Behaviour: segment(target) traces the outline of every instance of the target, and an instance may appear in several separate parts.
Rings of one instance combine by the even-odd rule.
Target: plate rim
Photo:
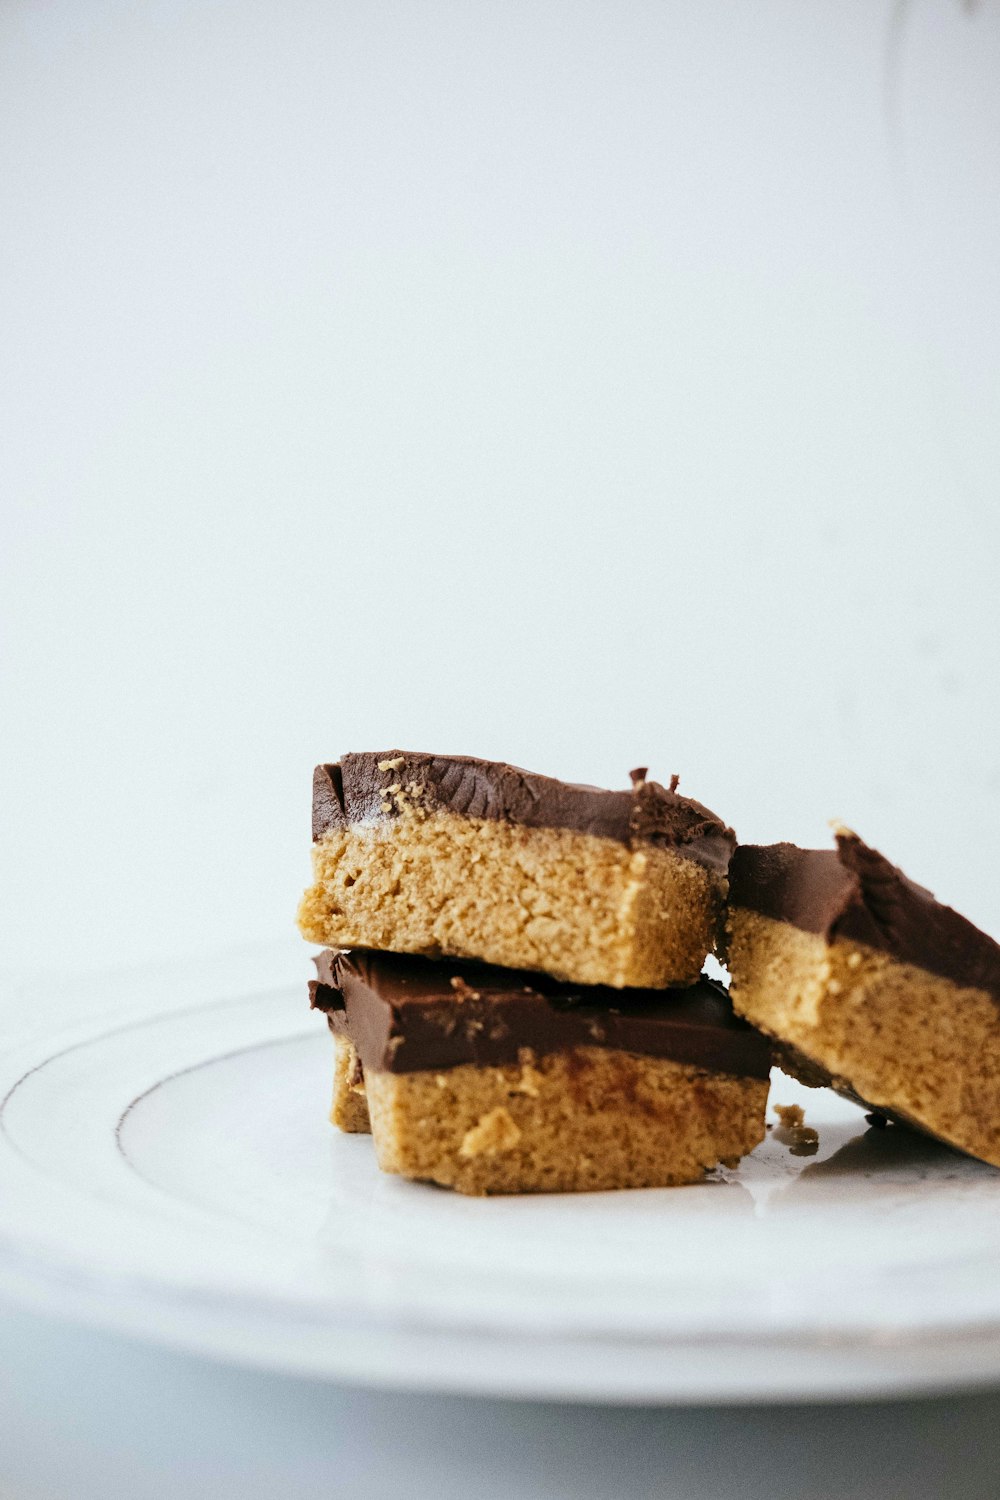
[[[528,1357],[496,1363],[497,1329],[486,1327],[443,1328],[431,1319],[375,1318],[369,1308],[338,1324],[338,1339],[319,1352],[307,1336],[288,1342],[289,1318],[314,1319],[312,1333],[328,1331],[332,1317],[343,1320],[351,1299],[336,1306],[325,1296],[327,1318],[316,1318],[313,1305],[212,1287],[206,1299],[157,1275],[94,1274],[69,1252],[52,1256],[8,1226],[0,1203],[0,1290],[36,1311],[228,1363],[374,1387],[528,1399],[673,1404],[733,1404],[891,1398],[901,1395],[986,1387],[1000,1382],[1000,1317],[989,1320],[958,1316],[934,1327],[736,1334],[637,1335],[629,1329],[612,1334],[519,1328],[508,1335]],[[293,987],[283,949],[279,971],[249,987],[239,977],[220,991],[197,960],[183,965],[199,994],[183,1004],[144,1006],[124,1019],[105,1009],[56,1030],[38,1028],[1,1056],[0,1140],[24,1158],[5,1118],[11,1101],[30,1077],[60,1056],[148,1026],[212,1013]],[[117,1116],[116,1137],[138,1102],[170,1079],[233,1056],[309,1036],[305,1016],[301,1028],[223,1052],[211,1052],[138,1092]],[[465,1351],[456,1364],[442,1352],[428,1354],[428,1341]],[[122,970],[96,977],[106,990],[122,982]],[[252,1325],[254,1341],[230,1327],[236,1317]],[[620,1368],[622,1355],[635,1366],[632,1375]],[[741,1371],[735,1379],[724,1374],[736,1363]],[[176,962],[163,968],[179,973]]]

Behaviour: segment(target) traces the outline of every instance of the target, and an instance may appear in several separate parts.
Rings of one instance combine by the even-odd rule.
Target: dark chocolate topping
[[[730,905],[747,908],[825,937],[853,940],[961,985],[985,990],[1000,1001],[1000,945],[954,910],[936,901],[931,892],[915,883],[852,832],[839,831],[836,850],[803,850],[792,844],[738,847],[729,870]]]
[[[428,1071],[469,1063],[498,1066],[517,1061],[521,1047],[543,1054],[584,1046],[599,1046],[670,1059],[711,1071],[766,1079],[771,1052],[767,1041],[733,1013],[725,989],[706,978],[684,990],[617,990],[560,983],[544,976],[474,963],[356,950],[346,954],[327,949],[315,959],[319,978],[311,988],[312,1004],[328,1012],[332,1028],[351,1037],[365,1069],[396,1072]]]
[[[450,757],[391,750],[344,755],[342,762],[318,766],[314,772],[313,839],[320,839],[327,830],[399,816],[401,800],[416,803],[428,811],[447,811],[466,817],[509,822],[533,828],[561,828],[612,839],[631,847],[642,842],[663,846],[724,874],[736,839],[731,830],[708,808],[675,792],[676,777],[669,789],[641,777],[629,790],[617,791],[566,783],[501,763],[460,756]]]

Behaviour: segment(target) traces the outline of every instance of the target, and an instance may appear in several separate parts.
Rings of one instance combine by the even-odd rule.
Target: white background
[[[19,974],[66,961],[85,969],[286,935],[307,869],[309,770],[347,748],[405,747],[496,755],[558,775],[616,785],[644,762],[725,814],[744,839],[822,842],[839,816],[984,925],[998,929],[995,850],[1000,832],[996,648],[1000,449],[1000,17],[996,3],[603,3],[362,3],[10,1],[0,14],[0,247],[3,737],[0,815],[4,916],[0,964]]]
[[[824,841],[828,817],[842,818],[987,928],[1000,933],[995,869],[1000,817],[997,565],[1000,560],[1000,7],[992,0],[759,0],[319,3],[270,0],[8,0],[0,12],[0,755],[0,954],[10,1026],[18,976],[76,971],[285,938],[306,872],[311,764],[351,748],[408,747],[499,756],[557,775],[617,785],[642,762],[722,812],[746,840]]]

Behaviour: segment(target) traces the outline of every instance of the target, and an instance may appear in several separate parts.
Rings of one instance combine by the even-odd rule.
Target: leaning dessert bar
[[[921,1129],[989,1163],[1000,1166],[1000,946],[958,913],[942,904],[849,830],[838,830],[835,850],[804,850],[790,844],[739,847],[731,865],[727,949],[736,1011],[778,1041],[780,1064],[809,1084],[826,1085]]]

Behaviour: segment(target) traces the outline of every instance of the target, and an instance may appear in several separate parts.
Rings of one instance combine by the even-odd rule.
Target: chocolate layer
[[[786,843],[769,846],[739,846],[729,870],[730,903],[826,937],[853,940],[965,987],[982,989],[1000,1000],[1000,945],[951,908],[937,902],[931,892],[911,880],[852,832],[840,831],[835,850],[805,850]]]
[[[311,986],[312,1005],[327,1012],[333,1029],[350,1037],[366,1069],[403,1073],[443,1069],[467,1063],[498,1066],[517,1061],[521,1047],[543,1054],[584,1046],[598,1046],[675,1060],[714,1072],[766,1079],[770,1065],[769,1043],[733,1013],[725,989],[705,978],[689,989],[623,991],[561,983],[543,976],[473,963],[355,950],[346,954],[327,949],[315,959],[319,978]]]
[[[669,789],[636,774],[630,790],[617,791],[566,783],[501,763],[460,756],[452,757],[392,750],[344,755],[341,762],[318,766],[314,772],[313,839],[320,839],[327,830],[399,817],[402,805],[414,803],[429,811],[444,810],[460,816],[513,823],[533,828],[560,828],[612,839],[629,846],[643,842],[668,847],[708,867],[724,873],[735,844],[735,834],[712,812],[699,803],[677,794],[675,777]]]

